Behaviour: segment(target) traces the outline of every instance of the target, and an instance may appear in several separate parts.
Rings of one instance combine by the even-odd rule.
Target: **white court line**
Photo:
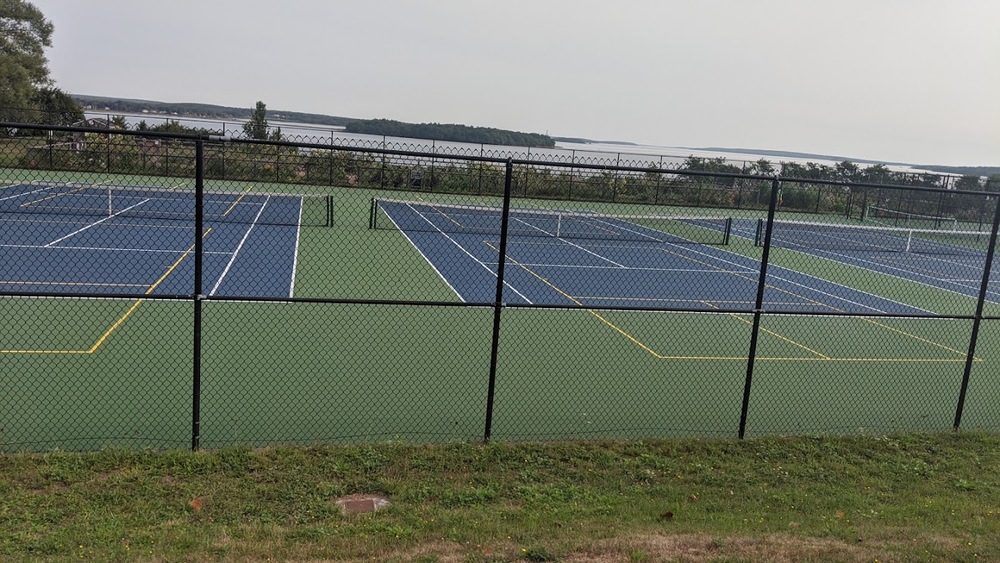
[[[148,198],[129,207],[125,208],[118,212],[103,218],[82,228],[68,234],[43,246],[45,247],[50,247],[71,237],[111,219],[134,208],[144,204],[152,199]]]
[[[1,244],[0,248],[30,249],[53,248],[58,250],[71,251],[85,251],[116,252],[139,253],[162,254],[174,254],[184,251],[179,249],[133,248],[111,247],[77,246],[68,246],[52,247],[45,245],[33,245]],[[204,255],[221,255],[228,256],[230,252],[216,251],[203,252]]]
[[[939,282],[944,280],[908,269],[894,266],[886,263],[827,250],[809,248],[802,245],[795,247],[781,247],[787,250],[815,258],[821,258],[870,272],[942,291],[967,298],[976,298],[966,293],[921,280],[930,280]],[[910,304],[892,300],[882,297],[884,299],[926,312],[937,313]],[[753,233],[746,229],[739,229],[741,238],[754,238],[749,234],[742,233]],[[952,285],[967,289],[969,287],[953,282],[946,282]],[[989,295],[1000,295],[999,293],[990,290]],[[784,269],[792,271],[790,267]],[[861,292],[866,294],[873,295],[867,292]]]
[[[46,187],[26,192],[23,192],[8,196],[0,199],[0,201],[4,201],[21,197],[41,192],[45,192],[49,191],[50,187]],[[9,188],[14,186],[8,186],[3,189]]]
[[[585,248],[562,237],[555,237],[561,241],[568,245],[583,251],[609,263],[614,265],[619,268],[628,269],[628,267],[599,254],[595,252]]]
[[[260,209],[235,250],[231,255],[231,258],[224,269],[214,286],[208,294],[210,296],[214,295],[224,280],[236,259],[239,253],[242,249],[250,234],[256,226],[258,221],[270,199],[268,194]]]
[[[294,297],[294,293],[297,268],[298,255],[300,243],[300,238],[302,227],[302,216],[304,205],[304,197],[300,197],[300,207],[298,221],[296,228],[296,234],[294,251],[293,256],[293,264],[288,298]]]
[[[461,302],[466,302],[466,300],[423,252],[416,243],[412,240],[407,232],[401,228],[399,226],[389,213],[385,213],[386,215],[396,228],[419,253],[433,270],[442,280],[447,286],[450,289],[454,292]]]
[[[476,257],[450,236],[439,228],[420,211],[416,210],[412,205],[406,204],[410,209],[419,215],[422,219],[433,227],[435,231],[442,235],[466,255],[485,269],[494,277],[497,277],[497,272],[493,271],[484,263]],[[523,299],[529,304],[533,304],[533,302],[515,288],[510,285],[505,281],[504,286],[508,288]],[[437,272],[459,297],[464,303],[465,300],[455,289],[434,265],[431,264],[432,268]],[[414,246],[429,263],[432,263],[425,254],[414,244]],[[412,240],[404,231],[404,236],[413,244]],[[387,217],[390,214],[386,213]]]

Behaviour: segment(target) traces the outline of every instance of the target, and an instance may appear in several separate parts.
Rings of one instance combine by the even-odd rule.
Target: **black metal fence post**
[[[493,413],[500,328],[500,320],[503,304],[504,271],[507,241],[507,236],[513,173],[513,165],[512,160],[508,159],[506,165],[504,197],[502,211],[496,290],[494,305],[494,315],[486,413],[484,436],[484,442],[491,440],[492,431]]]
[[[199,450],[200,442],[201,349],[202,313],[202,277],[203,251],[202,238],[203,224],[204,178],[204,140],[196,140],[195,183],[195,238],[194,245],[193,322],[193,367],[192,390],[192,439],[191,446],[193,451]]]
[[[568,183],[567,198],[572,200],[573,184],[573,178],[575,174],[575,148],[571,153],[571,166],[569,172],[568,179]]]
[[[655,189],[654,200],[654,204],[659,204],[659,199],[661,184],[662,179],[664,175],[662,172],[663,168],[663,158],[661,155],[659,158],[659,164],[658,168],[661,172],[657,174],[657,179]]]
[[[530,145],[526,151],[526,158],[524,178],[524,185],[523,196],[528,197],[529,176],[530,170]]]
[[[1000,226],[1000,199],[994,208],[994,214],[983,274],[979,293],[970,342],[964,369],[963,376],[953,427],[954,432],[959,430],[965,402],[979,332],[986,296],[988,292],[988,287],[997,238],[998,230]]]
[[[764,239],[754,312],[754,316],[750,343],[738,434],[739,439],[744,439],[746,430],[749,403],[761,317],[763,310],[763,303],[773,223],[777,204],[780,185],[779,177],[775,176],[772,183],[767,221],[765,227]]]

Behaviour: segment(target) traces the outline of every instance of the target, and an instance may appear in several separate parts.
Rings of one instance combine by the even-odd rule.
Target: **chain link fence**
[[[995,362],[1000,343],[1000,298],[990,276],[997,226],[997,198],[989,192],[661,166],[644,160],[515,157],[487,151],[428,152],[416,146],[346,146],[317,142],[259,141],[222,136],[3,123],[0,127],[18,134],[0,139],[0,207],[4,229],[0,298],[6,326],[1,346],[0,447],[4,451],[125,447],[175,448],[350,441],[542,440],[908,431],[999,427]]]

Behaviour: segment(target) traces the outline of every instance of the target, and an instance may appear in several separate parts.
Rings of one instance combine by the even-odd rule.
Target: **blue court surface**
[[[893,228],[845,227],[836,224],[828,231],[818,228],[799,234],[793,221],[786,231],[779,222],[775,228],[777,245],[805,254],[846,265],[865,271],[913,282],[959,295],[976,298],[981,288],[989,240],[989,232],[955,231],[924,231]],[[985,300],[996,303],[1000,301],[1000,282],[996,273],[996,255]],[[734,226],[734,235],[752,239],[759,235],[749,221]],[[922,234],[927,240],[916,241]]]
[[[760,270],[760,261],[728,250],[726,244],[701,243],[696,230],[719,231],[722,224],[710,218],[677,218],[674,227],[650,229],[641,218],[625,220],[592,214],[576,218],[599,226],[597,231],[558,232],[567,221],[558,212],[517,212],[511,217],[503,298],[507,304],[540,304],[574,307],[657,307],[700,311],[753,309]],[[402,232],[463,301],[488,303],[494,299],[499,253],[499,217],[496,210],[388,200],[378,202],[379,211]],[[874,314],[927,314],[925,309],[773,264],[769,266],[763,309],[803,312]],[[858,268],[859,277],[872,276],[875,272],[975,297],[985,253],[920,255],[905,252],[833,251],[811,249],[812,254]],[[755,220],[732,220],[731,236],[746,245],[754,239]],[[726,240],[707,232],[705,241]]]
[[[0,188],[0,219],[5,236],[0,247],[0,285],[4,292],[149,295],[188,295],[194,292],[195,200],[193,192],[158,188],[93,185],[16,184]],[[220,296],[292,297],[293,293],[303,197],[252,193],[247,192],[206,194],[204,213],[202,294]]]

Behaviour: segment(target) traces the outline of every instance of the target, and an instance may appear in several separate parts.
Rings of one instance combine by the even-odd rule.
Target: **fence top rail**
[[[42,131],[56,131],[72,133],[88,133],[195,141],[204,141],[250,145],[258,145],[358,153],[422,158],[439,161],[459,161],[504,164],[509,162],[514,165],[553,168],[659,174],[681,176],[709,177],[764,181],[774,181],[803,184],[836,186],[846,188],[899,189],[904,190],[962,195],[991,196],[996,194],[982,190],[961,190],[938,187],[886,184],[783,176],[779,173],[768,175],[733,172],[667,169],[656,167],[623,166],[615,164],[596,164],[577,162],[564,162],[478,155],[459,155],[430,152],[401,150],[372,147],[354,147],[290,141],[243,139],[217,134],[191,134],[92,127],[64,126],[0,121],[0,129],[12,129]]]

